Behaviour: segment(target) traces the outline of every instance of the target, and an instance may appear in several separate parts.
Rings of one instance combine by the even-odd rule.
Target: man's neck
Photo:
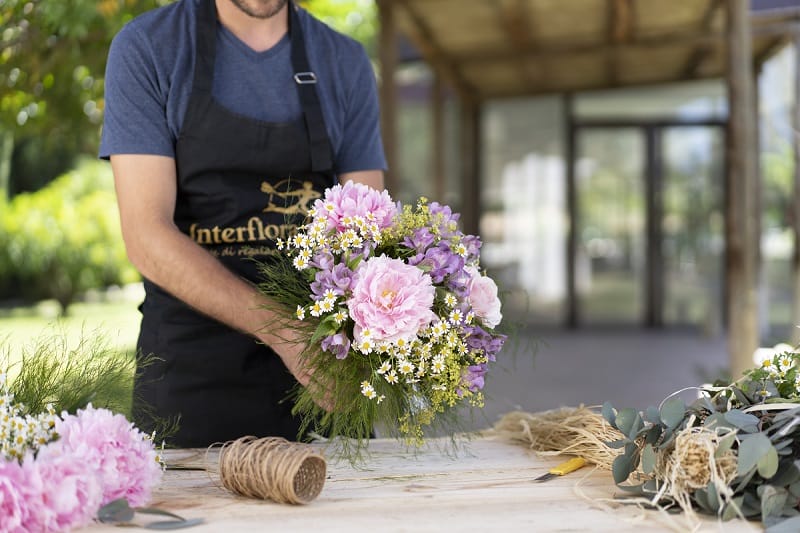
[[[216,0],[217,13],[220,23],[249,47],[257,52],[268,50],[278,43],[288,31],[288,9],[292,6],[290,1],[280,12],[270,18],[262,19],[253,17],[243,12],[229,0]]]

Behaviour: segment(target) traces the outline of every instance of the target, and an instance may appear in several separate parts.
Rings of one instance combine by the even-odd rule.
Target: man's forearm
[[[260,337],[259,332],[274,316],[260,305],[266,302],[254,286],[236,275],[226,268],[208,252],[174,227],[165,224],[161,227],[150,227],[145,242],[127,242],[129,256],[134,264],[146,278],[195,309],[237,330]]]

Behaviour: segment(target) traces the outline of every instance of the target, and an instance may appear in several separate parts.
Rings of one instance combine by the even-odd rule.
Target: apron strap
[[[333,167],[332,151],[319,98],[316,90],[317,78],[309,65],[302,29],[296,7],[291,1],[289,5],[290,17],[289,24],[291,39],[291,57],[294,74],[294,80],[297,85],[298,93],[308,133],[311,156],[311,172],[330,172]]]
[[[199,3],[198,7],[195,43],[196,43],[195,63],[192,89],[193,93],[199,90],[209,98],[212,93],[213,77],[215,62],[216,30],[217,18],[214,0],[206,0]]]

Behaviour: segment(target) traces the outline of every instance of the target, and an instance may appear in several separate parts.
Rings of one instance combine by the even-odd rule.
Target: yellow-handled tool
[[[580,457],[575,457],[552,468],[545,474],[535,479],[536,482],[543,482],[558,476],[562,476],[577,470],[588,464],[586,460]]]

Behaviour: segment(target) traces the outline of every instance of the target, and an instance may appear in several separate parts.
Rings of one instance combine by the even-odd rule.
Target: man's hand
[[[332,411],[335,405],[332,395],[332,384],[324,384],[319,379],[315,379],[313,369],[306,365],[307,361],[303,360],[302,353],[307,347],[299,331],[286,329],[274,334],[261,333],[257,336],[260,340],[271,347],[281,359],[289,371],[301,385],[310,391],[314,400],[319,406],[327,411]]]

